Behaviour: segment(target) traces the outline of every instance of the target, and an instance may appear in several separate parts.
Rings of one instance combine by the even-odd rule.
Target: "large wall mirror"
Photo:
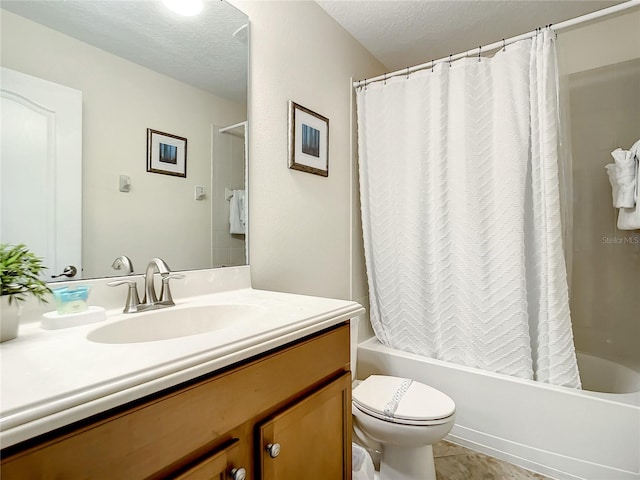
[[[162,257],[174,271],[248,264],[248,218],[246,213],[248,17],[225,1],[205,1],[203,11],[195,17],[180,16],[168,10],[160,0],[138,1],[104,0],[0,0],[1,42],[2,137],[1,150],[2,227],[0,234],[1,243],[25,243],[47,263],[47,281],[64,272],[68,264],[78,267],[74,280],[127,274],[115,259],[124,255],[131,259],[135,273],[142,273],[151,257]]]

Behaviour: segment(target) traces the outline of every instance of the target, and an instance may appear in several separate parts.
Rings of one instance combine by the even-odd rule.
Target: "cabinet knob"
[[[230,471],[230,475],[232,480],[245,480],[246,478],[246,470],[243,468],[235,468]]]
[[[275,458],[279,455],[280,451],[280,445],[279,443],[275,443],[271,444],[271,443],[266,446],[266,450],[270,456],[271,458]]]

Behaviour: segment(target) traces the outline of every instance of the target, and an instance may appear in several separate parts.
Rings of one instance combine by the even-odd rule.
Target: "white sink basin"
[[[239,305],[223,304],[221,305],[208,305],[183,308],[169,307],[165,309],[133,314],[128,318],[103,326],[92,331],[87,335],[87,339],[93,342],[115,344],[158,341],[210,332],[246,323],[255,319],[264,313],[265,308],[257,305]]]

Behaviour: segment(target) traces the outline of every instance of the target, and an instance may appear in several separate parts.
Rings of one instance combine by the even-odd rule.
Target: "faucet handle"
[[[160,295],[160,303],[164,305],[175,305],[175,302],[173,301],[169,285],[169,281],[172,279],[183,279],[185,276],[181,274],[173,273],[167,274],[161,274],[162,283]]]
[[[140,303],[137,288],[137,282],[134,280],[123,280],[119,281],[112,281],[107,283],[108,286],[113,287],[127,284],[129,288],[125,305],[122,313],[134,313],[138,311],[138,307]]]

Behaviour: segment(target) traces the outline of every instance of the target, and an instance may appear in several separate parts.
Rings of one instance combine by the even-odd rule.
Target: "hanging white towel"
[[[636,183],[637,174],[636,169],[636,158],[634,152],[623,150],[619,148],[610,153],[615,161],[616,182],[618,187],[617,196],[614,205],[617,208],[633,208],[635,205]]]
[[[640,229],[640,139],[627,151],[619,148],[610,153],[615,160],[615,164],[609,164],[605,166],[607,171],[612,188],[613,201],[614,207],[620,208],[618,216],[617,224],[618,230],[633,230]]]
[[[230,234],[246,234],[245,202],[245,190],[233,190],[233,194],[230,200]]]
[[[614,163],[604,165],[612,188],[612,202],[613,206],[617,208],[616,203],[617,205],[618,191],[619,189],[616,176],[616,167]]]
[[[635,160],[636,171],[635,182],[635,206],[632,208],[620,208],[617,224],[618,230],[633,230],[640,229],[640,199],[639,195],[640,189],[640,160],[636,155]]]

